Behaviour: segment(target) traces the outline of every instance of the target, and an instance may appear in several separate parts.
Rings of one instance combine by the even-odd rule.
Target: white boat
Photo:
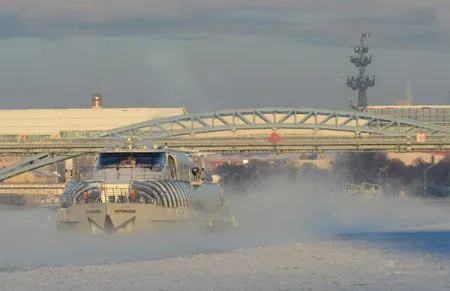
[[[112,233],[123,232],[128,233],[158,229],[166,229],[190,226],[199,226],[211,228],[235,226],[235,219],[231,216],[229,205],[222,194],[220,187],[217,183],[213,183],[213,177],[206,169],[203,158],[196,165],[195,158],[189,153],[154,147],[149,149],[145,146],[136,146],[129,144],[126,148],[118,147],[100,152],[96,159],[94,167],[87,171],[81,171],[81,177],[69,183],[64,191],[64,201],[61,207],[57,212],[57,225],[60,230],[67,231],[99,233]]]

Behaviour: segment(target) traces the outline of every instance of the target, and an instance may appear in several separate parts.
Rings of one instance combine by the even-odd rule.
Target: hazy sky
[[[348,61],[352,44],[358,42],[361,32],[371,32],[372,36],[368,42],[376,59],[369,69],[370,73],[379,76],[376,87],[368,90],[369,104],[389,104],[404,96],[407,79],[411,77],[414,103],[450,104],[450,2],[433,0],[276,0],[126,0],[0,0],[0,97],[2,108],[87,107],[95,87],[95,79],[99,79],[105,106],[115,107],[154,106],[185,106],[191,111],[263,106],[347,108],[350,90],[345,87],[345,75],[356,71]]]

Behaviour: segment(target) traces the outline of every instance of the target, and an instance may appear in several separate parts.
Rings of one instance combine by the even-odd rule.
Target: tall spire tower
[[[358,70],[358,76],[347,76],[347,80],[346,85],[354,91],[358,91],[358,98],[356,107],[353,103],[353,100],[350,101],[350,106],[356,110],[362,111],[366,111],[367,103],[367,89],[375,85],[375,76],[370,77],[366,75],[366,67],[372,63],[372,56],[368,54],[369,50],[368,46],[364,43],[365,39],[370,37],[372,35],[369,33],[362,33],[360,39],[360,44],[355,46],[354,46],[353,50],[356,55],[350,57],[351,62]]]
[[[408,78],[407,83],[405,89],[405,94],[404,99],[395,100],[395,104],[398,105],[412,105],[413,103],[412,83],[410,78]]]

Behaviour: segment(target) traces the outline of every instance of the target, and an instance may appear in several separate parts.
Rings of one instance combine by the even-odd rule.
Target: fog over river
[[[316,273],[326,270],[322,263],[336,262],[334,273],[337,277],[345,275],[338,264],[349,264],[355,267],[359,261],[349,262],[355,260],[368,260],[360,271],[369,274],[374,267],[367,256],[371,256],[375,260],[381,260],[379,252],[395,257],[393,261],[407,259],[413,262],[435,256],[442,260],[450,254],[450,228],[449,203],[404,199],[375,199],[348,197],[326,193],[304,193],[301,186],[274,185],[262,191],[255,191],[244,196],[234,196],[229,200],[239,224],[238,228],[226,233],[211,233],[200,230],[187,229],[176,233],[151,233],[125,236],[83,235],[58,233],[55,223],[56,213],[50,209],[2,207],[0,211],[0,272],[0,280],[4,286],[12,290],[22,290],[34,285],[31,280],[45,281],[45,290],[70,289],[75,283],[63,279],[64,284],[54,278],[66,278],[72,271],[86,277],[85,285],[105,272],[119,276],[126,276],[121,268],[129,266],[147,266],[149,272],[143,272],[135,282],[142,283],[151,280],[170,290],[204,290],[199,288],[214,278],[221,282],[225,273],[234,278],[234,289],[218,283],[215,290],[237,290],[250,284],[241,276],[244,263],[258,265],[256,259],[273,261],[275,265],[268,264],[266,269],[254,272],[267,273],[276,276],[288,276],[283,273],[278,274],[271,268],[277,264],[297,264],[298,273],[317,260],[317,256],[330,257],[316,266]],[[225,262],[230,259],[234,267],[218,265],[224,270],[207,276],[196,285],[187,279],[198,268],[208,270],[207,265],[220,259]],[[181,285],[176,288],[172,285],[173,281],[155,271],[166,267],[174,272],[171,276],[175,276]],[[142,285],[126,285],[122,282],[118,290],[148,290]],[[308,262],[301,258],[293,261],[294,256],[305,256],[305,253],[297,253],[299,248],[309,249]],[[253,282],[251,286],[267,287],[269,277]],[[97,290],[108,289],[104,281],[97,281]],[[173,271],[184,264],[191,266],[193,270]],[[288,277],[287,282],[293,289],[299,281]],[[311,284],[316,288],[327,288],[322,281]],[[435,262],[431,268],[444,268],[440,262]],[[157,276],[150,280],[145,276]],[[242,263],[236,262],[241,255]],[[357,259],[352,256],[362,256]]]

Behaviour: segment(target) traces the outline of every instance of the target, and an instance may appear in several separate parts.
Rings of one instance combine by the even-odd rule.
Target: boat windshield
[[[100,153],[97,164],[97,169],[118,168],[149,168],[156,171],[160,170],[163,166],[165,154],[157,151],[156,153]]]

